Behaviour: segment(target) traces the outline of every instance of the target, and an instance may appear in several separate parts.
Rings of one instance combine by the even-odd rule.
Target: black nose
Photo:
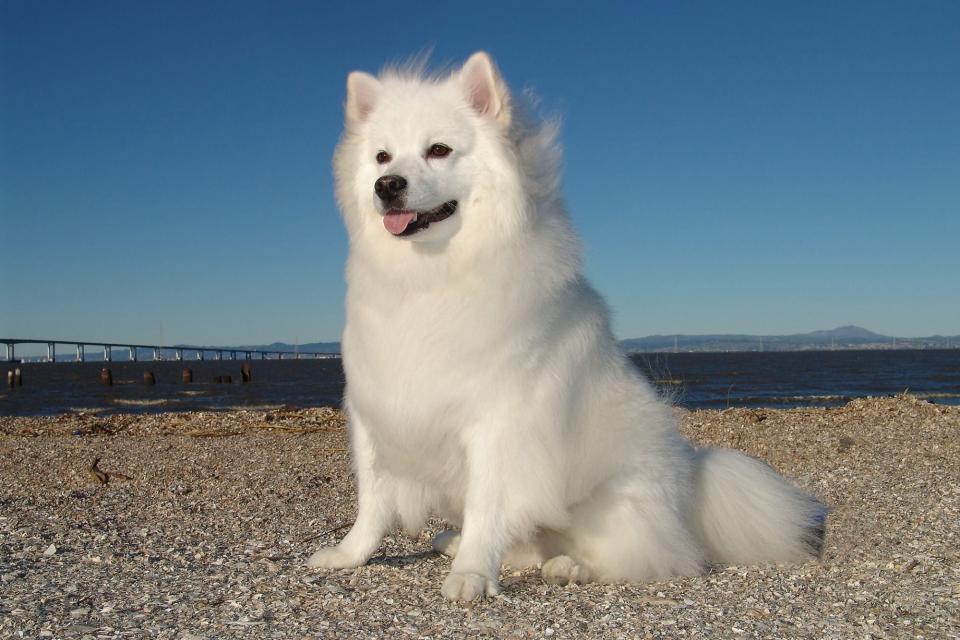
[[[407,185],[407,181],[403,177],[396,175],[385,175],[376,180],[375,185],[375,191],[378,197],[384,201],[388,201],[396,199],[405,189]]]

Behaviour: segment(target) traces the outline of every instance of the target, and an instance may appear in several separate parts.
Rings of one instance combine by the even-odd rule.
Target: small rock
[[[177,483],[171,484],[168,490],[173,494],[179,496],[187,495],[192,492],[192,488],[183,484]]]
[[[640,601],[645,604],[656,606],[671,607],[676,607],[680,605],[679,601],[663,597],[654,597],[646,596],[640,598]]]
[[[70,625],[64,630],[70,633],[83,634],[92,632],[97,630],[99,628],[94,626],[84,625]]]
[[[57,552],[57,548],[54,544],[50,544],[45,550],[43,553],[43,555],[48,557],[52,556]]]
[[[909,573],[919,565],[919,561],[915,559],[911,559],[903,565],[900,569],[900,573]]]
[[[350,579],[349,579],[348,583],[350,587],[354,588],[358,585],[361,572],[361,568],[357,568],[351,575]]]

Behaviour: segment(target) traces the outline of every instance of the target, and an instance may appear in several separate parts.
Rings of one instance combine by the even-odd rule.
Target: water
[[[837,406],[857,397],[891,395],[906,391],[933,402],[960,405],[960,349],[948,350],[899,350],[640,354],[630,356],[634,363],[678,404],[690,408],[830,406]]]
[[[644,354],[630,356],[638,368],[678,405],[691,408],[837,406],[855,397],[888,395],[906,391],[939,403],[960,404],[960,350],[840,351]],[[0,365],[4,385],[6,370],[21,367],[25,386],[14,389],[0,388],[0,415],[46,415],[81,410],[113,413],[260,408],[290,405],[297,407],[339,406],[345,381],[339,358],[318,360],[252,361],[253,382],[240,384],[240,361],[140,362],[109,362],[115,384],[111,387],[99,385],[99,372],[105,363],[31,363]],[[183,367],[192,368],[194,383],[185,385],[180,381]],[[142,385],[144,371],[153,371],[158,384],[151,386]],[[232,375],[233,384],[216,384],[215,376]]]
[[[315,360],[251,360],[253,381],[242,385],[240,368],[244,361],[177,361],[29,363],[0,365],[5,386],[7,370],[20,366],[24,383],[22,387],[0,390],[0,415],[47,415],[79,410],[111,413],[204,410],[249,409],[290,405],[297,407],[339,406],[344,389],[344,377],[339,357]],[[112,372],[113,386],[104,386],[99,383],[100,369],[108,365]],[[183,385],[181,374],[185,367],[193,370],[193,383]],[[148,387],[142,383],[145,371],[154,372],[156,384]],[[232,376],[232,384],[214,383],[215,376]]]

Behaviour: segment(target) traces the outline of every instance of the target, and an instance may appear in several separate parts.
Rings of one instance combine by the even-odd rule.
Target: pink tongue
[[[393,235],[401,235],[416,215],[414,211],[390,211],[385,215],[383,220],[385,228]]]

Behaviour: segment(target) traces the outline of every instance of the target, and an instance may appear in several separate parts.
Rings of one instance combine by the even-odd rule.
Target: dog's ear
[[[349,74],[347,80],[347,98],[345,108],[345,114],[348,122],[360,122],[366,119],[375,106],[381,92],[381,84],[374,76],[360,71],[354,71]]]
[[[464,65],[459,74],[460,81],[466,92],[474,109],[480,114],[489,116],[506,126],[510,121],[510,102],[508,90],[489,55],[482,51],[473,54]]]

